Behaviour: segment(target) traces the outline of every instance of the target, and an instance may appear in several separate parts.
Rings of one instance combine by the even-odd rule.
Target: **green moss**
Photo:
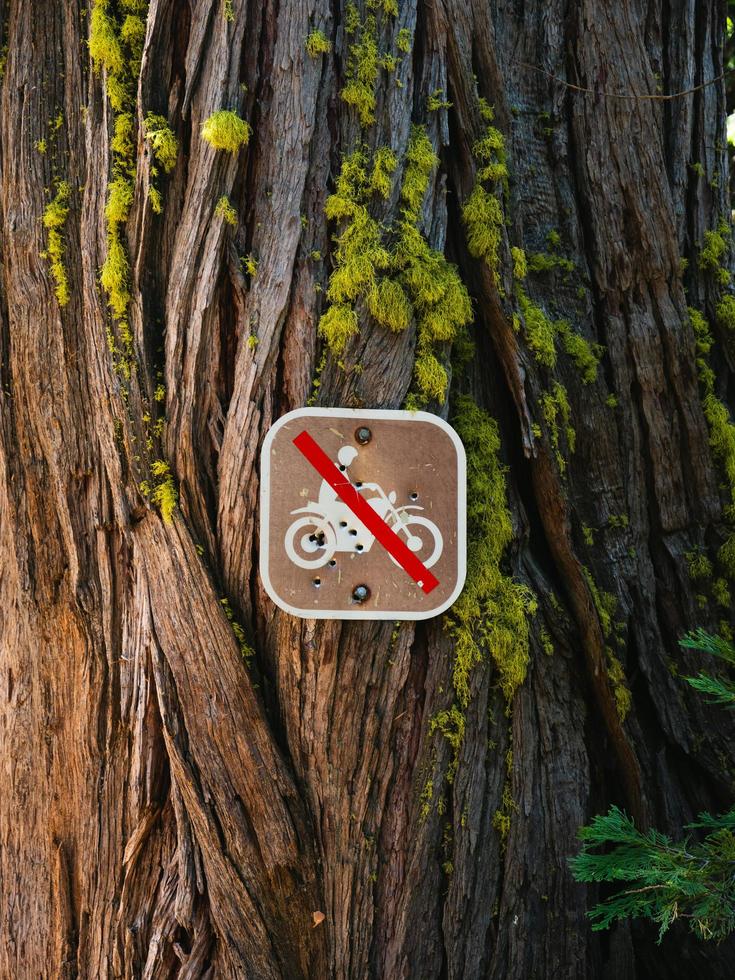
[[[563,257],[547,253],[534,253],[528,260],[528,267],[531,272],[540,273],[544,273],[559,269],[568,274],[575,271],[575,264],[570,260]]]
[[[712,563],[702,551],[698,550],[693,550],[684,554],[687,562],[690,578],[695,581],[705,578],[711,578],[713,571]]]
[[[119,175],[108,185],[108,198],[105,210],[108,226],[121,224],[126,221],[132,204],[134,190],[132,181]]]
[[[526,278],[528,269],[526,256],[524,250],[521,248],[515,246],[511,248],[511,253],[513,260],[513,270],[514,278],[520,281]]]
[[[557,326],[565,352],[569,355],[580,373],[583,384],[588,384],[596,382],[599,362],[604,352],[604,347],[598,344],[589,342],[579,334],[572,330],[567,321],[558,321]]]
[[[143,123],[143,129],[144,135],[150,146],[157,163],[168,173],[175,167],[178,153],[178,141],[166,118],[160,115],[149,113]]]
[[[615,394],[611,393],[606,398],[606,402],[607,407],[614,409],[618,406],[618,399]]]
[[[321,30],[312,30],[306,39],[305,46],[308,53],[312,58],[317,58],[324,54],[330,53],[332,47],[331,42]]]
[[[448,383],[448,376],[446,371],[434,354],[428,351],[419,351],[415,360],[414,373],[416,384],[419,392],[428,400],[435,400],[442,405],[444,401]]]
[[[571,358],[579,372],[583,383],[590,384],[596,380],[600,359],[605,349],[600,345],[590,342],[572,329],[566,320],[553,321],[542,308],[532,301],[523,289],[517,284],[516,292],[525,328],[526,341],[537,362],[550,369],[555,367],[557,360],[556,339],[560,338],[565,351]]]
[[[730,497],[730,504],[726,512],[729,523],[735,516],[735,426],[731,420],[728,408],[717,397],[715,390],[715,376],[708,362],[708,356],[714,342],[706,320],[697,309],[689,308],[690,319],[695,336],[696,364],[702,388],[702,407],[709,429],[711,450],[724,472]],[[727,537],[719,551],[718,557],[731,580],[735,579],[735,530],[731,526]]]
[[[467,244],[470,253],[473,257],[483,259],[496,279],[499,263],[499,250],[504,219],[502,208],[499,201],[494,195],[477,183],[463,207],[462,215],[467,231]]]
[[[247,666],[249,666],[254,653],[252,646],[248,643],[245,631],[241,624],[236,619],[230,602],[227,596],[219,599],[225,615],[230,625],[243,657]]]
[[[427,98],[427,112],[433,112],[442,109],[448,109],[452,107],[452,102],[446,99],[445,94],[443,89],[437,89]]]
[[[515,581],[501,569],[504,556],[513,535],[512,521],[506,498],[505,471],[499,460],[500,442],[497,423],[466,396],[461,396],[457,402],[454,425],[465,447],[467,458],[468,537],[467,580],[463,593],[446,616],[446,628],[455,641],[453,684],[460,708],[464,710],[469,702],[471,672],[489,653],[497,668],[500,686],[509,702],[525,679],[529,656],[528,614],[535,612],[535,597],[526,586]]]
[[[150,494],[151,501],[158,509],[165,523],[170,523],[178,500],[178,495],[170,469],[169,464],[163,460],[157,459],[151,465],[151,471],[156,478],[156,482]]]
[[[541,409],[549,430],[550,440],[560,471],[564,472],[566,465],[566,460],[561,450],[561,431],[564,431],[569,452],[574,452],[576,436],[575,431],[570,424],[571,413],[566,388],[558,382],[554,380],[551,390],[542,392],[540,396]]]
[[[370,289],[366,296],[366,305],[371,315],[377,322],[395,332],[405,330],[410,324],[413,311],[411,303],[405,291],[400,283],[390,278],[386,277]]]
[[[36,150],[42,155],[45,155],[47,148],[47,141],[44,139],[40,139],[36,141],[35,146]]]
[[[624,721],[630,709],[632,701],[632,696],[627,684],[623,665],[610,648],[606,646],[607,669],[609,678],[613,686],[613,691],[618,715],[621,721]]]
[[[446,773],[447,783],[452,783],[457,771],[459,760],[459,756],[465,733],[465,716],[455,703],[450,708],[439,712],[431,719],[429,726],[429,735],[431,736],[438,732],[447,740],[452,750],[452,756]]]
[[[436,355],[435,344],[454,340],[459,330],[473,319],[470,299],[455,267],[449,264],[441,253],[431,249],[418,228],[419,213],[433,168],[437,165],[437,157],[424,130],[417,127],[412,131],[405,159],[404,178],[401,188],[402,218],[392,228],[383,225],[369,213],[369,205],[375,197],[388,198],[392,188],[392,176],[398,164],[394,152],[385,146],[375,151],[370,167],[363,151],[354,152],[344,159],[334,192],[327,200],[325,209],[328,219],[343,222],[343,230],[336,238],[335,263],[326,294],[331,305],[321,319],[319,329],[333,355],[341,356],[348,340],[358,332],[358,320],[354,305],[362,300],[372,318],[394,332],[406,329],[415,319],[418,334],[415,378],[417,405],[433,400],[444,401],[448,374]]]
[[[238,215],[236,210],[231,204],[227,195],[223,195],[219,199],[215,208],[215,215],[220,218],[225,222],[233,227],[237,227],[238,219]]]
[[[717,305],[715,313],[718,326],[727,333],[735,332],[735,297],[726,293],[721,299]]]
[[[719,605],[726,609],[731,608],[731,595],[728,583],[725,578],[717,578],[712,585],[712,596]]]
[[[609,516],[607,521],[608,527],[615,529],[623,529],[629,527],[629,520],[628,515],[623,513],[618,515],[613,514]]]
[[[524,291],[518,288],[518,299],[524,322],[526,341],[536,360],[541,364],[549,368],[554,368],[557,359],[556,342],[557,326],[544,312],[539,306],[532,302]]]
[[[108,13],[108,0],[94,0],[91,10],[90,23],[89,49],[94,69],[98,72],[103,68],[113,76],[120,76],[125,70],[125,60],[122,46],[118,37],[115,23]]]
[[[392,257],[383,244],[381,227],[377,221],[372,218],[365,207],[360,207],[356,211],[351,220],[337,240],[337,247],[335,253],[335,268],[330,278],[327,296],[330,301],[336,303],[352,303],[375,286],[377,273],[389,269]]]
[[[605,646],[608,676],[613,689],[613,693],[619,717],[623,722],[629,711],[632,700],[622,664],[609,646]],[[617,608],[617,601],[613,595],[598,588],[591,574],[587,568],[583,566],[582,571],[590,591],[604,638],[608,639],[611,635],[613,627],[613,621]],[[617,632],[623,626],[619,624],[615,628]]]
[[[148,199],[154,213],[161,214],[163,209],[161,193],[153,184],[149,184]]]
[[[346,75],[346,84],[339,95],[345,102],[356,109],[362,126],[367,127],[375,121],[376,91],[379,67],[376,20],[374,16],[368,16],[363,24],[357,28],[359,37],[350,47]]]
[[[235,14],[233,4],[233,0],[223,0],[222,9],[223,18],[228,22],[234,22],[235,18]]]
[[[64,263],[65,247],[63,235],[63,230],[68,217],[69,209],[70,186],[67,181],[62,181],[57,186],[56,194],[46,207],[43,214],[43,223],[48,232],[46,249],[42,256],[48,260],[51,274],[55,284],[55,293],[60,306],[66,305],[69,301],[70,296],[68,278]]]
[[[407,220],[415,222],[418,218],[428,186],[430,175],[438,164],[438,159],[428,135],[423,127],[413,126],[406,155],[406,165],[403,183],[401,189],[401,201],[404,207],[404,214]]]
[[[117,230],[108,233],[108,254],[100,272],[100,281],[108,296],[108,303],[114,314],[119,318],[125,315],[130,298],[128,285],[129,273],[129,263],[126,250],[119,237]]]
[[[482,135],[473,145],[473,155],[478,165],[476,184],[462,209],[462,217],[467,230],[467,243],[470,254],[484,261],[497,281],[499,264],[499,252],[504,222],[503,208],[495,193],[497,184],[507,187],[507,170],[504,138],[501,132],[491,125],[493,118],[493,110],[484,99],[479,98],[479,109],[482,119],[487,124]],[[492,191],[483,186],[484,182],[493,185]]]
[[[554,653],[554,644],[551,636],[545,627],[541,625],[539,633],[540,644],[544,652],[547,656],[552,656]]]
[[[705,231],[703,244],[699,253],[699,266],[701,270],[708,272],[714,276],[717,282],[724,286],[730,282],[730,275],[727,269],[723,267],[722,263],[728,248],[730,237],[730,230],[725,222],[721,222],[716,230]]]
[[[473,156],[481,165],[477,175],[479,180],[493,183],[506,180],[508,175],[505,153],[505,142],[502,133],[494,127],[488,126],[485,130],[484,135],[473,144]]]
[[[359,11],[355,3],[349,0],[345,8],[344,28],[345,34],[349,36],[357,33],[361,24]]]
[[[382,10],[385,15],[394,17],[398,15],[398,0],[367,0],[367,7],[376,10]]]
[[[518,807],[513,799],[512,794],[510,781],[506,780],[504,785],[500,808],[495,811],[492,821],[492,825],[498,834],[501,840],[501,849],[504,851],[507,846],[507,841],[510,831],[512,818],[512,814],[517,811]]]
[[[216,150],[220,150],[236,154],[243,146],[247,146],[251,133],[251,126],[235,112],[230,110],[219,110],[208,117],[201,129],[201,137]]]
[[[121,39],[127,44],[136,60],[141,59],[146,31],[146,27],[145,20],[140,16],[133,14],[128,14],[123,21],[120,32]]]
[[[369,182],[369,189],[385,199],[389,197],[392,187],[392,177],[397,165],[397,159],[395,153],[388,147],[381,147],[376,150],[373,159],[373,164]]]
[[[333,303],[320,319],[318,330],[320,335],[324,338],[330,351],[337,356],[342,354],[349,339],[360,331],[357,314],[351,305],[343,303]]]
[[[398,33],[396,40],[396,46],[399,51],[404,54],[408,53],[411,49],[412,41],[412,36],[410,30],[406,28],[402,28]]]
[[[242,258],[240,260],[243,271],[248,275],[252,277],[257,273],[258,263],[252,253],[247,256]]]
[[[594,533],[592,528],[583,523],[581,527],[583,539],[586,545],[590,547],[594,545]]]
[[[133,117],[131,113],[121,113],[115,116],[114,134],[110,144],[112,152],[124,158],[131,158],[133,153]]]

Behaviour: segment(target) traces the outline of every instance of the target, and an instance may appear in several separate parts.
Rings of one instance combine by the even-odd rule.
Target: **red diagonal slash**
[[[302,431],[297,437],[293,439],[293,443],[359,520],[420,587],[425,594],[429,594],[439,583],[435,577],[369,504],[306,431]]]

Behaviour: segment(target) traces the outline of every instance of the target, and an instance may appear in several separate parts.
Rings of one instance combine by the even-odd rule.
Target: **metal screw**
[[[361,603],[366,601],[370,596],[370,590],[365,584],[360,584],[353,589],[352,598],[355,602]]]
[[[370,428],[363,426],[357,429],[355,433],[355,437],[358,443],[365,445],[371,441],[372,435]]]

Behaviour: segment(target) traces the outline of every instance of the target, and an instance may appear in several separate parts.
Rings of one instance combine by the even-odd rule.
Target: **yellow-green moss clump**
[[[579,372],[583,384],[593,383],[597,380],[599,362],[604,352],[604,346],[589,341],[580,334],[574,331],[567,320],[553,321],[537,304],[533,302],[519,284],[516,290],[518,302],[523,318],[526,341],[536,361],[549,369],[553,369],[557,362],[557,339],[560,339],[564,350],[572,360]]]
[[[703,393],[702,400],[703,411],[708,424],[710,435],[710,444],[713,454],[720,464],[724,472],[730,497],[730,502],[724,514],[730,525],[735,521],[735,425],[731,420],[727,406],[718,399],[715,390],[715,375],[708,361],[708,356],[714,342],[707,322],[702,313],[690,307],[689,314],[695,336],[696,350],[696,364]],[[735,579],[735,530],[730,526],[726,539],[719,551],[718,556],[730,580]]]
[[[611,647],[606,644],[605,649],[608,677],[611,683],[617,710],[620,720],[624,721],[629,711],[632,701],[632,697],[628,687],[622,663],[615,655]],[[583,567],[582,571],[588,585],[599,620],[604,639],[609,640],[612,634],[614,617],[617,609],[617,600],[613,595],[598,588],[591,574],[587,568]]]
[[[305,45],[308,54],[313,58],[317,58],[324,54],[328,54],[331,50],[332,46],[330,41],[322,31],[316,29],[311,31],[306,40]]]
[[[735,332],[735,297],[728,294],[723,296],[717,304],[715,313],[718,326],[726,333],[731,333]]]
[[[201,137],[216,150],[221,150],[235,154],[244,146],[248,144],[251,133],[251,128],[248,122],[240,117],[236,112],[229,110],[219,110],[208,117],[201,129]]]
[[[433,736],[437,731],[447,740],[451,748],[452,752],[446,775],[447,783],[453,783],[459,764],[459,755],[464,739],[466,721],[464,712],[454,703],[450,708],[440,711],[429,721],[429,736]],[[433,794],[433,784],[431,793],[425,802],[429,803]]]
[[[503,209],[498,196],[507,181],[504,138],[498,129],[489,124],[493,121],[493,110],[482,97],[479,102],[481,116],[486,124],[482,137],[473,145],[473,154],[478,164],[477,181],[462,210],[462,216],[466,229],[468,250],[472,256],[484,260],[496,280],[499,264],[499,252],[504,221]],[[484,187],[483,184],[491,184],[490,188]]]
[[[108,188],[108,199],[105,211],[107,222],[108,254],[100,273],[100,280],[108,295],[108,303],[114,314],[121,321],[125,316],[130,299],[129,286],[129,261],[122,237],[122,228],[127,219],[133,198],[133,186],[130,178],[120,175],[113,179]]]
[[[346,74],[346,84],[340,94],[343,101],[355,108],[363,128],[370,125],[375,121],[376,93],[379,65],[376,18],[372,15],[368,16],[362,24],[348,9],[345,29],[347,34],[356,34],[356,39],[350,46]],[[356,12],[356,8],[350,4],[349,6]]]
[[[525,327],[526,341],[536,360],[541,364],[549,368],[555,367],[557,359],[556,343],[557,325],[544,312],[539,306],[532,302],[524,291],[518,288],[518,299]]]
[[[169,173],[175,166],[178,152],[178,141],[166,118],[149,112],[143,123],[144,135],[151,148],[155,159],[165,172]]]
[[[722,264],[729,245],[731,235],[727,222],[721,221],[716,230],[709,230],[704,233],[704,238],[698,259],[700,269],[711,274],[720,285],[727,286],[730,281],[730,273]]]
[[[579,372],[583,384],[590,384],[596,381],[598,372],[598,366],[605,349],[602,345],[590,342],[578,333],[574,331],[566,320],[560,320],[556,324],[565,352],[572,360]]]
[[[396,38],[396,46],[399,52],[406,54],[411,50],[412,40],[411,32],[406,28],[400,29]]]
[[[133,359],[132,338],[126,315],[130,300],[129,283],[129,262],[124,237],[124,227],[133,201],[133,181],[135,173],[134,140],[135,97],[145,31],[146,0],[120,0],[115,14],[108,0],[92,0],[89,46],[93,69],[98,75],[104,69],[107,96],[114,113],[114,130],[110,145],[112,153],[112,179],[109,186],[105,211],[108,254],[100,272],[100,281],[108,296],[108,303],[117,321],[117,332],[123,346],[123,355],[116,363],[123,376],[129,376]],[[109,344],[114,357],[117,353],[113,332],[109,330]]]
[[[558,382],[554,381],[550,391],[543,391],[540,396],[541,409],[549,430],[551,444],[560,470],[563,474],[566,467],[566,461],[561,449],[560,435],[563,429],[569,453],[574,453],[576,438],[575,429],[570,425],[571,413],[566,388]]]
[[[529,636],[528,615],[536,611],[536,599],[528,587],[516,581],[502,570],[502,562],[513,533],[511,516],[507,502],[504,469],[499,459],[500,439],[496,422],[467,396],[461,396],[457,402],[454,425],[465,447],[467,458],[468,539],[467,578],[465,589],[446,617],[446,628],[456,642],[452,680],[459,705],[464,711],[470,699],[470,673],[489,653],[497,668],[500,685],[508,702],[525,679],[529,655]]]
[[[248,666],[254,654],[254,650],[248,642],[244,629],[240,623],[236,620],[229,599],[225,597],[220,600],[223,610],[237,641],[243,658]]]
[[[398,161],[392,149],[380,147],[369,161],[361,150],[345,157],[334,193],[327,200],[325,210],[329,220],[343,222],[343,231],[336,237],[335,264],[326,293],[330,306],[320,320],[319,331],[333,355],[341,356],[349,339],[360,330],[355,304],[361,301],[377,323],[395,332],[404,330],[415,320],[418,329],[414,401],[444,400],[448,379],[446,370],[437,357],[436,345],[453,340],[459,329],[472,320],[470,299],[455,267],[449,264],[441,253],[431,248],[417,227],[430,176],[438,160],[424,128],[414,127],[408,146],[400,195],[401,218],[389,228],[370,215],[369,206],[374,198],[389,198]]]
[[[519,247],[514,246],[510,248],[513,261],[513,274],[515,279],[521,281],[526,278],[528,270],[527,260],[524,250]]]
[[[512,796],[513,751],[511,747],[506,754],[505,766],[506,772],[500,806],[493,815],[492,824],[501,839],[501,848],[504,852],[507,845],[507,841],[510,831],[513,812],[517,812],[518,807]]]
[[[219,199],[215,208],[215,215],[231,226],[236,228],[238,221],[238,217],[236,209],[232,205],[226,195],[222,195]]]
[[[43,223],[48,232],[48,238],[46,250],[42,254],[42,258],[48,259],[50,271],[55,283],[55,293],[60,306],[66,305],[69,301],[70,296],[68,279],[64,261],[65,248],[63,236],[63,231],[69,212],[70,185],[65,180],[57,184],[57,191],[52,201],[46,207],[43,214]]]
[[[163,460],[157,459],[152,462],[151,471],[155,479],[153,487],[146,481],[141,482],[140,489],[144,496],[148,497],[157,508],[166,523],[170,523],[178,500],[178,495],[170,469],[169,464]]]
[[[107,72],[114,76],[121,76],[125,69],[125,59],[122,46],[118,36],[116,24],[109,14],[109,6],[107,0],[94,0],[91,11],[90,22],[89,50],[93,64],[97,70],[104,68]]]

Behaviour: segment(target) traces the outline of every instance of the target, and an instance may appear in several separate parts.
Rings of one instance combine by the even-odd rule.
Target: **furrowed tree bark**
[[[703,411],[688,304],[713,323],[717,394],[727,404],[733,353],[714,313],[723,287],[698,259],[706,234],[729,216],[722,51],[725,9],[719,2],[507,3],[484,0],[399,0],[397,17],[377,9],[379,51],[395,54],[399,30],[410,36],[410,51],[377,76],[375,121],[366,128],[343,98],[351,46],[344,3],[153,0],[142,11],[146,32],[131,84],[133,198],[121,235],[129,260],[130,377],[111,353],[108,330],[121,342],[98,277],[109,248],[105,208],[114,171],[115,116],[105,72],[93,72],[88,47],[91,12],[79,3],[0,1],[4,69],[0,105],[0,701],[0,977],[130,978],[675,978],[730,976],[733,946],[700,943],[678,922],[660,947],[650,923],[593,933],[584,914],[598,894],[574,882],[567,867],[580,825],[615,801],[646,824],[674,834],[701,809],[721,810],[733,800],[733,722],[676,678],[699,667],[676,643],[682,632],[729,618],[690,574],[688,552],[714,556],[727,534],[727,492]],[[537,594],[527,678],[506,705],[491,654],[473,671],[456,776],[447,783],[453,748],[431,722],[452,703],[453,644],[441,618],[419,623],[301,621],[274,608],[257,577],[259,449],[271,423],[315,394],[320,405],[399,409],[411,389],[417,327],[392,334],[364,314],[342,365],[324,353],[317,327],[334,258],[334,232],[323,210],[347,152],[390,145],[400,162],[392,191],[375,215],[387,225],[401,216],[400,175],[413,124],[424,126],[440,158],[422,205],[420,230],[457,265],[474,301],[473,360],[453,377],[447,403],[430,408],[451,419],[458,394],[467,393],[499,423],[514,538],[505,569]],[[524,285],[532,301],[605,349],[596,381],[587,385],[565,355],[549,375],[514,328],[513,247],[549,254],[549,232],[569,266],[532,269]],[[498,275],[468,253],[461,211],[477,180],[478,95],[493,106],[510,168]],[[69,302],[60,306],[50,268],[44,212],[62,180],[71,187],[63,235]],[[552,377],[566,386],[577,443],[562,473],[541,406]],[[254,127],[250,143],[238,153],[217,152],[200,136],[203,122],[221,108],[234,109]],[[154,459],[169,461],[180,502],[169,524],[140,491]],[[622,719],[611,682],[601,592],[614,596],[617,648],[633,703]],[[179,141],[176,166],[164,175],[143,129],[149,113],[165,116]],[[304,42],[314,28],[331,40],[331,52],[312,58]],[[136,3],[100,3],[118,29]],[[223,194],[238,211],[235,229],[214,214]],[[229,618],[242,625],[255,654],[248,666]],[[508,836],[495,829],[509,787]],[[421,801],[427,778],[436,789],[431,807]],[[163,195],[160,215],[151,206],[151,186]],[[452,105],[428,109],[437,92]]]

